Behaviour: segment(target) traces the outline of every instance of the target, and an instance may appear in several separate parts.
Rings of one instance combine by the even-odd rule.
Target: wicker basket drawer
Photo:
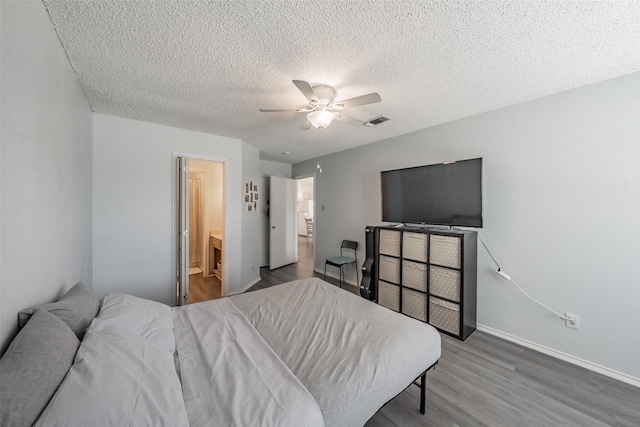
[[[461,264],[461,239],[457,237],[430,234],[430,263],[436,264],[448,267],[456,268],[460,268]]]
[[[383,281],[379,281],[378,286],[378,303],[383,306],[396,311],[399,311],[400,307],[400,287],[396,285],[390,284]]]
[[[423,233],[403,232],[403,258],[405,258],[418,261],[427,262],[427,241],[428,235]]]
[[[402,292],[402,313],[403,313],[421,321],[426,322],[427,320],[427,295],[423,293],[417,292],[403,287]]]
[[[426,292],[427,290],[427,266],[424,264],[403,260],[402,263],[402,285],[408,287]]]
[[[430,293],[437,296],[459,302],[461,294],[461,272],[458,270],[453,270],[441,267],[430,265]]]
[[[400,282],[400,260],[397,258],[393,258],[382,255],[380,257],[379,279],[397,284]]]
[[[380,239],[379,246],[379,253],[389,255],[400,257],[400,239],[401,235],[400,231],[388,230],[380,230],[379,239]]]
[[[429,297],[429,321],[428,323],[435,327],[448,332],[454,335],[460,335],[460,306],[457,304],[445,301],[434,297]]]

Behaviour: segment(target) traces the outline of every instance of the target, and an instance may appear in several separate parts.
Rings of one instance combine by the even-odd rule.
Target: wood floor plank
[[[600,427],[605,426],[640,427],[640,389],[477,330],[464,342],[442,334],[442,355],[438,366],[427,374],[427,413],[423,416],[419,411],[419,387],[411,386],[382,408],[366,423],[366,427],[409,427],[488,426],[492,427],[533,426],[553,427],[558,426]],[[312,269],[312,257],[308,251],[299,263],[273,270],[261,269],[261,279],[250,291],[306,277],[323,277]],[[345,289],[358,295],[358,287],[347,285]],[[299,249],[299,254],[308,249],[312,252],[312,244]],[[337,286],[338,280],[327,277],[327,281]]]
[[[600,427],[607,425],[586,414],[582,413],[563,403],[531,388],[521,381],[519,377],[512,372],[507,370],[498,371],[488,366],[482,366],[471,360],[456,360],[451,369],[453,375],[465,375],[471,390],[481,390],[493,402],[490,406],[498,409],[498,413],[505,413],[516,418],[509,421],[514,423],[518,420],[528,426],[541,426],[577,423],[576,425]]]
[[[193,303],[206,301],[223,297],[222,296],[221,289],[221,283],[219,279],[212,275],[205,278],[201,272],[199,273],[189,275],[189,303]]]

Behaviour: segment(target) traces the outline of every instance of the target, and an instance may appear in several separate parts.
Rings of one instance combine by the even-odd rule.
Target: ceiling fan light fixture
[[[312,125],[317,129],[321,130],[329,126],[335,118],[335,114],[329,111],[325,110],[318,110],[312,112],[307,115],[307,118]]]

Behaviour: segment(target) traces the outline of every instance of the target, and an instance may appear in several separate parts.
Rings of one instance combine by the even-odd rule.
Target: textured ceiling
[[[640,1],[447,1],[407,0],[203,1],[43,0],[90,104],[96,112],[243,139],[261,150],[261,159],[293,163],[406,133],[611,78],[640,71]],[[335,87],[336,101],[376,91],[383,102],[344,110],[361,121],[383,114],[394,119],[375,127],[355,127],[337,121],[325,130],[297,130],[306,121],[303,113],[260,113],[260,107],[306,107],[307,101],[292,83],[292,78]]]

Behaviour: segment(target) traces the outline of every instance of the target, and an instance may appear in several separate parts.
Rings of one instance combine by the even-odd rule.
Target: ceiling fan
[[[299,128],[302,130],[308,130],[313,126],[321,131],[330,125],[334,119],[340,121],[356,126],[360,126],[366,123],[342,113],[342,109],[376,103],[382,101],[378,93],[372,93],[336,102],[334,102],[334,88],[324,85],[319,85],[312,87],[308,82],[300,80],[294,80],[292,81],[308,100],[310,105],[308,107],[293,109],[261,108],[260,112],[301,112],[308,113],[306,122]]]

